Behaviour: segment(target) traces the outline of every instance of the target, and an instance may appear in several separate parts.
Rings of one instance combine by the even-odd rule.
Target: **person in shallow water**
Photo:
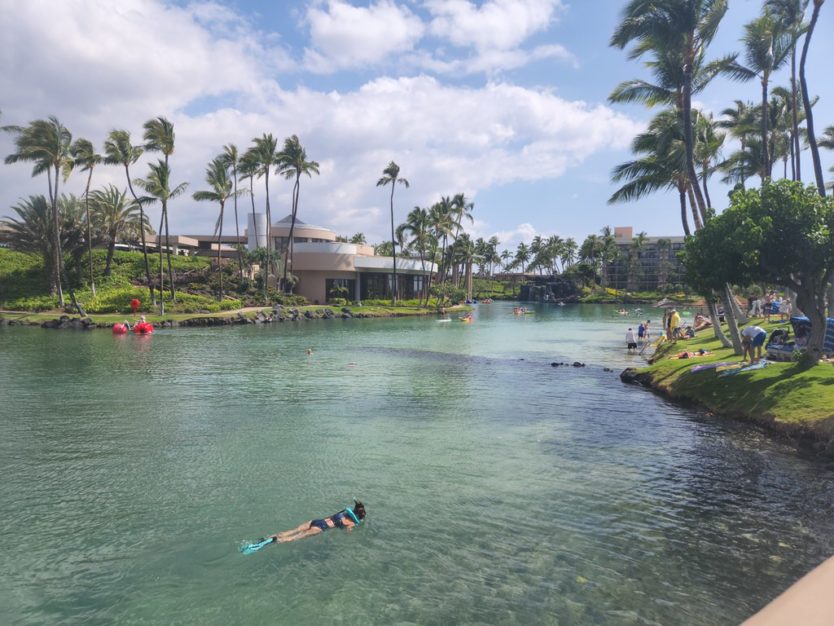
[[[366,516],[365,508],[362,502],[354,500],[354,505],[327,517],[319,519],[314,519],[304,523],[293,529],[267,536],[275,543],[288,542],[314,536],[333,528],[343,528],[349,531],[360,523]]]

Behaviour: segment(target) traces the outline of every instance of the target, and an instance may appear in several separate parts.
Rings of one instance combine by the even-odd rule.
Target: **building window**
[[[341,278],[337,279],[326,279],[326,292],[328,301],[331,301],[337,298],[342,298],[348,300],[353,300],[355,297],[355,289],[356,281],[353,279],[348,279]]]

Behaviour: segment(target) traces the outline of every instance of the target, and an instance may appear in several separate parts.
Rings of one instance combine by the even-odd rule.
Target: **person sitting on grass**
[[[710,356],[712,353],[702,348],[695,352],[685,351],[681,352],[669,358],[672,359],[684,359],[695,358],[705,356]]]
[[[750,362],[754,363],[761,359],[763,346],[767,337],[767,332],[762,328],[755,325],[751,325],[744,328],[741,332],[743,355],[742,361],[746,360],[749,353]]]
[[[349,531],[360,524],[366,515],[365,507],[362,502],[354,500],[354,507],[348,507],[337,513],[321,519],[315,519],[305,522],[293,529],[266,536],[276,543],[282,543],[294,541],[314,536],[333,528],[342,528]]]

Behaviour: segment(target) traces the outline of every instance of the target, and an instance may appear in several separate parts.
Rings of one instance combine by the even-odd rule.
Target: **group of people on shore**
[[[751,317],[762,317],[769,323],[772,316],[778,315],[781,322],[788,321],[793,313],[793,306],[790,298],[777,295],[775,291],[771,290],[762,297],[752,298],[748,298],[748,315]]]
[[[632,353],[641,346],[649,343],[651,332],[650,330],[651,320],[647,320],[638,325],[636,333],[632,327],[629,327],[626,333],[627,352]]]

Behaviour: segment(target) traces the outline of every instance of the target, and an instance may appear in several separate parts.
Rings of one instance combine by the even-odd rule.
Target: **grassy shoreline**
[[[822,362],[812,367],[796,362],[772,362],[763,369],[723,376],[714,370],[691,372],[692,366],[721,362],[737,362],[741,360],[730,348],[722,348],[710,329],[706,329],[693,339],[667,343],[661,346],[647,367],[626,369],[621,375],[622,381],[640,384],[674,401],[694,404],[722,417],[752,422],[782,436],[786,436],[803,448],[834,457],[834,368],[830,362]],[[708,350],[712,355],[689,359],[671,359],[677,352]],[[787,325],[756,320],[757,324],[770,331]]]

